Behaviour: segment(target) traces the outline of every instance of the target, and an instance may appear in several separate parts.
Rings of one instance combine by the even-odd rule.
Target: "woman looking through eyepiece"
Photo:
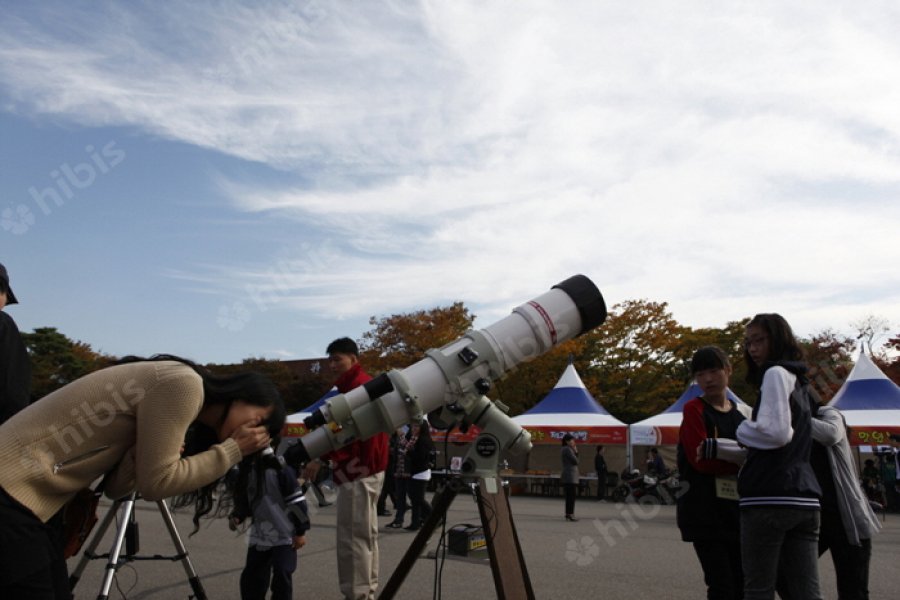
[[[188,360],[169,355],[160,355],[147,359],[129,357],[114,366],[91,373],[60,388],[21,411],[0,427],[0,539],[0,597],[40,599],[71,598],[59,531],[61,509],[78,492],[103,476],[105,495],[115,500],[135,491],[149,501],[179,496],[178,505],[194,505],[194,525],[213,509],[213,490],[229,469],[244,457],[265,448],[284,425],[285,410],[277,389],[268,378],[256,373],[217,376]]]

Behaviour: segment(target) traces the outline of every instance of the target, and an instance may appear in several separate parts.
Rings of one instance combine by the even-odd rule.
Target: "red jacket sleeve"
[[[342,483],[368,476],[384,471],[388,461],[388,444],[389,436],[385,433],[379,433],[366,440],[358,440],[344,447],[328,453],[324,457],[335,463],[334,474],[335,481]],[[371,380],[370,376],[362,370],[360,366],[356,365],[336,381],[336,386],[341,393],[345,393]]]
[[[705,403],[699,398],[695,398],[685,405],[683,411],[683,419],[680,429],[679,437],[687,459],[692,467],[700,473],[711,475],[732,475],[737,473],[739,466],[732,463],[717,459],[697,459],[697,449],[701,442],[708,437],[704,415]]]

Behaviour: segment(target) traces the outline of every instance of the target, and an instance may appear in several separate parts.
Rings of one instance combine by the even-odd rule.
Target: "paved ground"
[[[645,599],[695,599],[705,597],[700,569],[690,545],[680,541],[672,506],[617,505],[579,499],[575,511],[580,520],[573,524],[562,519],[563,499],[516,496],[510,500],[537,598],[592,598],[640,600]],[[229,532],[222,521],[211,522],[192,538],[186,537],[192,527],[187,514],[176,514],[177,523],[209,598],[238,598],[237,584],[245,554],[245,539]],[[315,510],[308,546],[301,551],[298,571],[295,575],[295,598],[338,599],[334,547],[334,509],[328,508]],[[109,598],[187,598],[191,591],[179,562],[138,562],[121,568],[116,581],[124,596],[114,588]],[[884,531],[875,539],[871,572],[872,600],[896,598],[900,558],[900,515],[888,514]],[[450,559],[443,566],[442,599],[495,598],[490,568],[485,565]],[[172,545],[154,503],[138,502],[142,553],[172,553]],[[421,559],[410,575],[397,598],[425,599],[434,597],[435,560]],[[414,536],[402,530],[388,530],[380,538],[382,579],[386,581]],[[76,590],[76,598],[96,598],[103,572],[101,560],[89,563]],[[478,511],[471,498],[459,496],[448,513],[448,525],[478,522]],[[835,600],[833,568],[827,555],[820,563],[825,598]]]

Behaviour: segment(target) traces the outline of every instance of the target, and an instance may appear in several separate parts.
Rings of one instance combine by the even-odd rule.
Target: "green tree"
[[[89,344],[72,340],[52,327],[37,328],[31,333],[23,333],[22,336],[30,357],[32,369],[32,400],[36,400],[69,383],[74,380],[98,369],[108,366],[114,362],[115,358],[95,352]]]

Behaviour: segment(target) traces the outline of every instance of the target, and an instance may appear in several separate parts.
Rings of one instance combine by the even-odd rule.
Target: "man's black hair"
[[[326,354],[330,355],[334,353],[351,354],[358,357],[359,355],[359,351],[358,346],[355,341],[347,337],[342,337],[331,342],[326,349]]]

